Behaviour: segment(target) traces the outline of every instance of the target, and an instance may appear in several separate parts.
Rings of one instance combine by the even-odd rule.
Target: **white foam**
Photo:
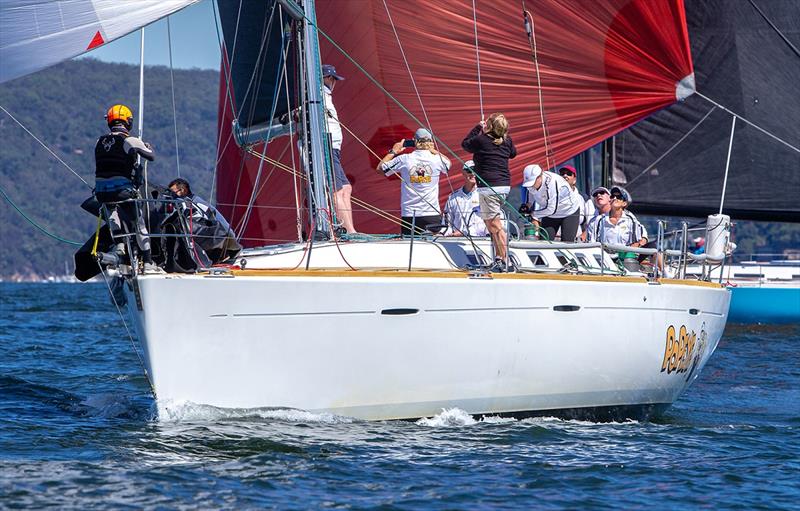
[[[489,416],[483,416],[479,422],[490,424],[503,424],[517,422],[517,419],[511,417]]]
[[[418,420],[416,424],[424,426],[435,427],[452,427],[467,426],[476,424],[477,422],[470,414],[458,408],[451,408],[449,409],[443,409],[442,412],[430,418],[423,418]]]
[[[208,405],[199,404],[188,401],[157,400],[157,419],[162,422],[211,422],[228,419],[235,419],[256,418],[277,420],[289,422],[338,424],[339,423],[352,423],[354,419],[327,413],[315,413],[303,410],[293,409],[253,408],[220,408]]]

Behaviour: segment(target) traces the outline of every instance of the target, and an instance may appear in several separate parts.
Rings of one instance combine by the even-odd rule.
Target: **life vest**
[[[137,160],[136,152],[127,153],[124,148],[125,140],[128,135],[124,133],[109,133],[99,138],[95,148],[96,172],[96,178],[105,179],[117,177],[123,177],[130,180],[134,180],[134,166]]]

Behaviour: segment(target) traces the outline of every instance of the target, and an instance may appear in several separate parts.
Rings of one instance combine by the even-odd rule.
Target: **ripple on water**
[[[338,507],[404,509],[571,508],[793,508],[800,499],[796,475],[800,470],[800,370],[796,364],[800,327],[731,327],[700,378],[666,415],[651,422],[597,423],[541,417],[519,420],[490,416],[476,418],[458,409],[446,409],[432,417],[414,421],[367,422],[333,415],[282,409],[222,409],[189,403],[155,403],[126,335],[102,285],[52,286],[0,285],[0,442],[0,506],[74,508],[117,507],[245,509]]]

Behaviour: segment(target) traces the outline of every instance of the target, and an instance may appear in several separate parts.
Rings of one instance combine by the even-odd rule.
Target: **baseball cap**
[[[610,189],[610,195],[617,195],[621,196],[624,201],[630,204],[632,202],[632,198],[625,188],[617,186],[615,186]]]
[[[542,174],[542,168],[536,164],[532,164],[525,167],[523,173],[523,181],[522,186],[527,188],[532,187],[537,177]]]
[[[475,169],[475,164],[473,160],[466,160],[463,166],[463,170],[472,173],[474,173]]]
[[[569,165],[566,165],[559,168],[558,172],[560,175],[563,171],[567,171],[573,174],[573,175],[577,175],[577,171],[574,167]]]
[[[599,186],[592,190],[591,195],[592,196],[593,196],[598,193],[601,193],[610,194],[610,192],[607,187],[601,186]]]
[[[423,128],[418,128],[420,129],[417,129],[414,136],[415,140],[433,140],[433,138],[431,134],[427,129]]]
[[[323,64],[322,67],[322,77],[326,77],[330,76],[337,80],[344,80],[345,78],[337,74],[336,70],[334,66],[329,64]]]

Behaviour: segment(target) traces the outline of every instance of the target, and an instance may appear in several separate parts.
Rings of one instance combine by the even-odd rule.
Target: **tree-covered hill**
[[[138,66],[84,59],[68,62],[16,80],[0,85],[0,105],[16,118],[90,185],[85,184],[45,149],[7,114],[0,110],[0,186],[23,212],[50,232],[69,240],[83,242],[92,234],[96,220],[78,206],[90,195],[94,180],[94,146],[97,138],[107,130],[103,116],[110,105],[121,103],[131,106],[138,121]],[[206,70],[174,70],[180,174],[190,180],[198,193],[209,197],[215,160],[217,103],[219,80],[217,72]],[[65,261],[71,269],[74,247],[49,237],[34,227],[4,199],[0,198],[0,278],[33,278],[64,273]],[[157,152],[157,160],[148,166],[149,180],[164,185],[178,174],[170,76],[170,69],[163,67],[149,67],[145,73],[145,98],[143,139],[151,143]]]

